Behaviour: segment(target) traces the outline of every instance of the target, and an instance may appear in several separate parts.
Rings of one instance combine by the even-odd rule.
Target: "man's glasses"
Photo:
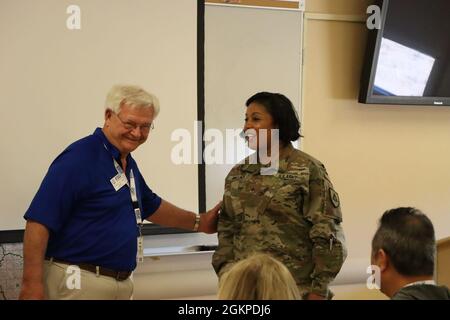
[[[145,133],[149,133],[150,130],[154,130],[154,124],[153,122],[148,124],[141,125],[137,125],[136,123],[129,121],[123,121],[118,114],[115,114],[122,124],[124,128],[131,131],[137,129],[135,128],[139,128],[141,132]]]

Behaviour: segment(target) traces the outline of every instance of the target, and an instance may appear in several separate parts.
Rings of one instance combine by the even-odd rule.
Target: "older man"
[[[162,199],[148,187],[131,155],[133,151],[146,141],[153,126],[153,122],[159,111],[159,103],[155,96],[136,86],[114,86],[107,95],[104,126],[95,130],[93,134],[75,142],[65,149],[52,163],[40,187],[24,217],[27,221],[24,240],[24,272],[20,299],[130,299],[133,289],[133,283],[129,276],[136,266],[136,261],[143,258],[142,220],[146,219],[157,224],[208,233],[216,232],[217,217],[220,204],[205,214],[200,215],[177,207]],[[71,278],[77,269],[82,276],[76,281]]]

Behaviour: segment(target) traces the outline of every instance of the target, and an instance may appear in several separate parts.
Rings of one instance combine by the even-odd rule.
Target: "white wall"
[[[197,116],[197,0],[174,1],[156,0],[80,0],[75,2],[81,8],[81,30],[68,30],[66,26],[68,15],[65,10],[74,1],[64,0],[0,0],[0,83],[2,131],[0,145],[3,155],[0,160],[0,170],[3,182],[0,186],[1,201],[0,220],[0,230],[23,229],[25,222],[22,217],[29,205],[52,160],[70,143],[92,133],[95,127],[103,125],[104,99],[111,85],[118,83],[139,84],[160,98],[161,112],[155,123],[156,129],[152,132],[148,142],[134,153],[143,174],[151,188],[161,196],[187,209],[198,210],[197,164],[174,166],[170,157],[172,147],[177,143],[170,141],[171,132],[177,128],[186,128],[193,133],[193,124]]]

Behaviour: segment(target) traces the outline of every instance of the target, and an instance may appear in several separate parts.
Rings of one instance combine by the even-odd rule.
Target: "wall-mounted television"
[[[380,28],[369,31],[366,53],[362,72],[359,102],[373,104],[437,105],[443,105],[450,106],[450,0],[383,0],[376,3],[381,9],[381,19]]]

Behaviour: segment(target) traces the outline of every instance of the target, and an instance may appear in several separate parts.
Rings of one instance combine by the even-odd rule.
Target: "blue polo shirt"
[[[46,226],[50,232],[46,256],[74,263],[89,263],[120,271],[133,271],[136,266],[137,242],[138,231],[129,189],[127,184],[116,191],[110,181],[117,173],[113,161],[113,157],[120,163],[120,152],[107,139],[101,129],[97,128],[93,134],[73,143],[54,160],[47,173],[24,218],[36,221]],[[134,172],[138,200],[140,204],[143,219],[147,218],[158,209],[161,203],[161,198],[150,190],[140,172],[134,159],[129,155],[127,159],[126,175],[129,179],[130,169]]]

